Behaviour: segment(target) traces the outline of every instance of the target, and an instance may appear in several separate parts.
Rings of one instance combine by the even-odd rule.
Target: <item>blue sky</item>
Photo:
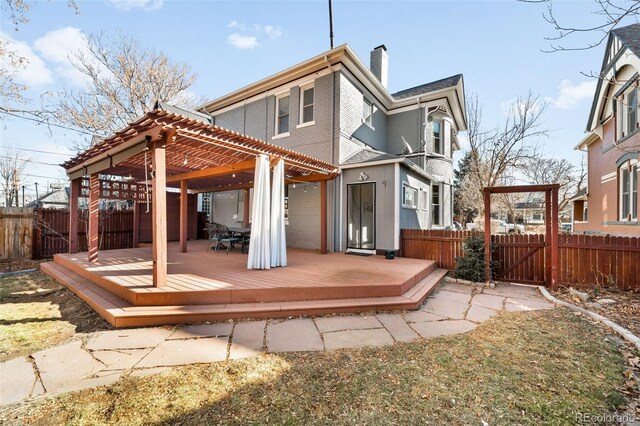
[[[543,37],[553,34],[552,27],[542,19],[543,5],[515,2],[426,2],[346,2],[334,0],[334,28],[336,45],[348,43],[367,64],[371,48],[383,43],[387,46],[390,61],[389,88],[392,92],[459,73],[464,73],[466,91],[476,93],[483,105],[486,125],[493,125],[503,119],[507,103],[530,90],[550,102],[543,123],[551,132],[550,138],[539,141],[547,155],[579,162],[582,155],[572,149],[583,136],[595,80],[580,74],[598,71],[605,46],[581,52],[543,53],[550,45]],[[66,6],[66,0],[37,2],[29,16],[31,21],[16,32],[3,16],[1,34],[12,38],[20,49],[29,55],[30,65],[19,77],[32,86],[26,96],[37,102],[43,93],[78,83],[65,58],[67,54],[82,45],[83,34],[104,32],[107,36],[120,30],[133,35],[145,45],[164,52],[175,61],[188,63],[200,78],[191,90],[197,95],[210,100],[327,50],[329,46],[327,1],[289,2],[240,2],[147,0],[79,1],[79,15]],[[13,146],[67,154],[72,141],[83,136],[70,132],[45,128],[34,123],[6,117],[1,118],[0,146]],[[555,2],[556,15],[580,26],[593,22],[593,1]],[[30,166],[27,193],[33,192],[33,182],[38,181],[41,189],[49,182],[65,176],[59,167],[35,163]],[[23,152],[36,162],[55,163],[65,160],[63,155]]]

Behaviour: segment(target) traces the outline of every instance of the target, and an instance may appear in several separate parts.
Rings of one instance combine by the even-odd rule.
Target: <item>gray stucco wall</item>
[[[400,182],[398,182],[400,193],[400,229],[428,229],[430,226],[431,204],[431,195],[430,182],[423,177],[401,165],[400,172]],[[409,208],[402,206],[403,183],[407,183],[410,186],[418,190],[418,204],[417,209]],[[427,201],[427,208],[425,209],[424,202],[425,198]]]
[[[243,201],[244,197],[243,190],[239,190],[237,191],[230,191],[220,192],[213,195],[211,205],[211,221],[232,227],[242,226],[243,220],[244,203]],[[233,215],[237,215],[237,219],[233,219]]]
[[[343,205],[342,224],[342,250],[346,250],[347,246],[347,184],[358,184],[363,183],[358,179],[362,171],[368,175],[367,183],[376,182],[376,201],[375,205],[376,219],[376,249],[393,249],[395,245],[395,230],[397,222],[395,216],[395,193],[394,189],[395,171],[395,164],[386,164],[377,166],[365,167],[353,169],[345,169],[342,173],[342,201]]]
[[[306,184],[297,184],[295,189],[289,184],[289,225],[286,226],[286,232],[287,246],[291,247],[311,249],[320,249],[320,183],[315,189],[313,183]]]

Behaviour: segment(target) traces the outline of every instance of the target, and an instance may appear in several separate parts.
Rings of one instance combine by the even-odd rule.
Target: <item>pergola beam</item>
[[[246,160],[235,163],[219,166],[207,168],[200,170],[189,172],[168,176],[166,180],[167,183],[171,183],[186,180],[202,179],[226,175],[255,169],[255,159],[249,159],[251,160]]]

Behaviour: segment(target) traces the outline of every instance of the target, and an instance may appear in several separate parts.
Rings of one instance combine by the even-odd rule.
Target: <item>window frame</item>
[[[639,165],[638,160],[627,160],[618,167],[618,215],[619,221],[629,222],[638,220],[638,174]],[[628,203],[628,210],[625,215],[625,198]],[[623,178],[626,172],[628,178],[625,186],[624,178]]]
[[[640,117],[640,89],[638,86],[638,80],[628,83],[629,87],[624,88],[616,94],[614,100],[616,108],[615,112],[616,116],[616,140],[620,140],[638,132],[640,128],[638,125]],[[632,107],[630,100],[633,93],[634,98],[635,108]],[[635,123],[631,124],[634,119]]]
[[[443,135],[444,137],[444,120],[438,119],[434,119],[431,124],[432,137],[433,143],[432,151],[437,154],[444,155],[444,140]],[[436,139],[436,132],[434,128],[437,123],[438,127],[438,135]],[[438,149],[436,149],[436,140],[438,141]]]
[[[429,207],[429,194],[427,189],[421,188],[420,193],[421,191],[421,206],[423,211],[428,211]]]
[[[374,104],[373,102],[368,100],[366,96],[363,95],[363,104],[362,115],[361,119],[364,124],[366,124],[373,129],[373,120],[374,108]],[[368,105],[369,115],[365,119],[365,106]]]
[[[316,100],[315,83],[310,83],[299,87],[299,112],[298,123],[297,128],[302,127],[313,125],[315,124],[315,98]],[[312,102],[309,106],[304,104],[304,93],[309,90],[313,90],[313,95]],[[312,107],[312,116],[311,120],[304,122],[304,111],[305,107]]]
[[[443,221],[442,212],[442,187],[441,183],[431,184],[431,211],[432,209],[431,218],[431,227],[435,226],[437,227],[442,226]],[[438,197],[438,203],[434,205],[434,197],[437,193]],[[434,216],[437,211],[438,218],[438,222],[434,221]],[[437,191],[433,190],[437,187]]]
[[[275,106],[274,115],[275,119],[274,128],[274,138],[285,137],[290,135],[291,121],[291,101],[290,92],[285,92],[275,97]],[[288,120],[287,131],[283,133],[279,127],[279,123],[281,116],[279,115],[280,103],[283,98],[288,98],[288,109],[287,114]]]
[[[418,188],[412,186],[407,182],[402,182],[402,195],[401,202],[403,208],[418,210]],[[412,190],[414,194],[413,200],[413,204],[406,204],[406,194],[407,190]]]

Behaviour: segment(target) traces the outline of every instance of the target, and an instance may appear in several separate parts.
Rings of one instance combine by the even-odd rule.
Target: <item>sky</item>
[[[503,121],[510,102],[530,91],[548,104],[541,125],[549,130],[549,137],[538,141],[546,155],[579,163],[582,154],[572,149],[583,137],[596,79],[583,75],[599,71],[605,45],[584,51],[544,53],[551,44],[544,38],[555,34],[553,28],[543,18],[544,4],[500,1],[411,1],[333,1],[335,45],[348,43],[366,65],[372,48],[385,43],[389,57],[389,91],[393,92],[459,73],[464,74],[465,92],[477,95],[483,107],[485,126],[492,127]],[[263,1],[243,2],[152,0],[110,0],[78,1],[79,14],[68,7],[66,0],[38,1],[29,13],[30,20],[16,31],[4,14],[0,20],[2,37],[10,39],[15,50],[30,60],[27,68],[19,72],[18,79],[30,87],[25,96],[36,105],[63,87],[81,87],[81,79],[69,63],[67,55],[85,46],[87,34],[113,35],[120,31],[134,36],[145,46],[163,52],[174,61],[188,64],[199,77],[190,90],[200,98],[213,99],[305,60],[329,49],[327,1],[271,2]],[[55,165],[70,157],[74,143],[87,136],[0,114],[0,147],[17,147],[30,159],[26,187],[26,198],[33,197],[37,181],[41,195],[49,183],[65,181],[63,169]],[[576,25],[588,25],[598,19],[592,13],[594,1],[554,2],[554,11],[559,18]],[[568,44],[580,45],[600,38],[593,33],[579,39],[571,39]]]

